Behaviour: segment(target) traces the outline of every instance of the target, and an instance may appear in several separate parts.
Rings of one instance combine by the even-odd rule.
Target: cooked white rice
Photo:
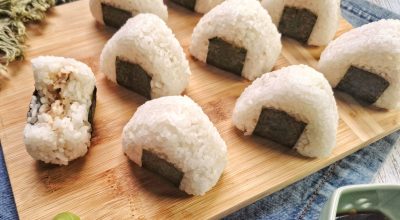
[[[127,125],[123,129],[122,145],[124,151],[130,159],[140,166],[142,166],[141,158],[143,149],[150,150],[157,153],[159,157],[173,164],[176,168],[181,170],[184,174],[179,188],[189,194],[198,195],[203,195],[215,185],[220,177],[223,171],[227,161],[227,148],[225,143],[212,123],[199,106],[188,97],[176,96],[169,96],[160,98],[146,102],[144,105],[140,106]]]
[[[88,120],[88,113],[92,103],[92,97],[95,86],[95,78],[90,68],[86,65],[73,59],[49,56],[42,56],[32,60],[35,83],[35,90],[39,93],[40,101],[36,96],[32,96],[32,100],[30,104],[30,110],[24,132],[24,141],[28,152],[34,159],[54,164],[67,165],[69,161],[85,155],[90,145],[90,141],[92,128]]]
[[[272,18],[273,23],[278,26],[282,16],[285,6],[307,9],[314,13],[318,18],[313,30],[308,41],[308,45],[322,46],[326,45],[333,39],[338,28],[341,15],[340,6],[340,0],[262,0],[262,5],[267,9],[270,14]]]
[[[168,18],[168,14],[167,7],[163,2],[163,0],[90,0],[90,8],[91,12],[94,17],[99,23],[104,24],[103,15],[101,4],[102,3],[112,6],[116,8],[131,12],[133,17],[140,13],[150,13],[154,14],[158,16],[166,22]]]
[[[201,18],[194,30],[190,47],[191,54],[202,62],[206,62],[207,58],[209,44],[209,40],[215,37],[218,37],[238,47],[244,48],[248,51],[242,73],[242,76],[250,80],[253,80],[266,72],[270,71],[273,67],[277,60],[282,48],[281,37],[266,10],[265,11],[257,0],[227,0],[213,9]]]
[[[322,74],[307,66],[303,65],[297,65],[284,68],[264,75],[252,83],[242,94],[237,101],[233,113],[233,123],[239,129],[245,132],[245,135],[251,135],[255,128],[261,112],[263,108],[271,108],[285,112],[298,120],[302,121],[307,124],[306,128],[294,147],[300,154],[310,157],[324,157],[329,155],[336,144],[336,135],[338,124],[338,114],[336,104],[331,87]]]
[[[374,22],[352,30],[342,35],[334,41],[329,44],[322,54],[319,63],[319,70],[323,73],[334,89],[345,75],[350,66],[355,66],[378,75],[387,80],[390,84],[389,86],[374,104],[377,107],[389,109],[396,109],[400,108],[400,20],[383,20]]]
[[[117,32],[113,36],[106,44],[101,54],[100,61],[100,69],[111,81],[116,82],[116,69],[115,62],[117,56],[132,63],[140,65],[152,78],[151,83],[151,98],[157,98],[162,96],[179,95],[184,91],[188,84],[191,73],[188,62],[181,46],[172,32],[163,21],[153,14],[141,14],[128,20],[126,24]]]

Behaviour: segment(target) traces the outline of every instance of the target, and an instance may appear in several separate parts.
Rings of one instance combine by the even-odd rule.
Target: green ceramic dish
[[[342,187],[336,190],[324,206],[319,219],[322,220],[335,220],[338,213],[347,213],[356,211],[359,212],[372,212],[377,211],[382,213],[391,219],[396,220],[400,219],[400,185],[372,184],[367,185],[355,185]]]

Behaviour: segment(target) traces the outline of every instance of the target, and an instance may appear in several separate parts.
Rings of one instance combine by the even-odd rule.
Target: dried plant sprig
[[[26,31],[24,23],[43,20],[46,11],[55,4],[55,0],[0,0],[0,86],[3,80],[8,78],[8,75],[6,66],[13,61],[23,59],[24,43],[26,39]]]

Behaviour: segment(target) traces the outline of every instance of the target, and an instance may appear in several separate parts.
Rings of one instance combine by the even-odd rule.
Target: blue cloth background
[[[365,183],[369,183],[399,137],[400,132],[396,132],[344,159],[335,163],[328,167],[286,188],[262,199],[249,206],[242,209],[226,217],[225,219],[269,219],[273,220],[298,219],[318,219],[320,210],[327,199],[336,188],[346,185]],[[343,16],[351,23],[355,26],[358,26],[385,18],[393,18],[400,19],[400,16],[362,0],[342,0],[341,6]],[[11,220],[18,219],[18,216],[4,160],[2,148],[0,145],[0,220]],[[65,2],[69,0],[58,0],[58,2]]]

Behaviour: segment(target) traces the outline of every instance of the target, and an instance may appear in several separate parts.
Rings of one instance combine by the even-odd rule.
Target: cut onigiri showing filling
[[[85,155],[90,145],[91,134],[96,102],[96,95],[95,78],[90,68],[86,65],[75,60],[61,57],[42,56],[32,60],[35,83],[35,90],[29,108],[27,123],[24,130],[24,140],[28,153],[35,159],[54,164],[65,165],[70,161]]]

